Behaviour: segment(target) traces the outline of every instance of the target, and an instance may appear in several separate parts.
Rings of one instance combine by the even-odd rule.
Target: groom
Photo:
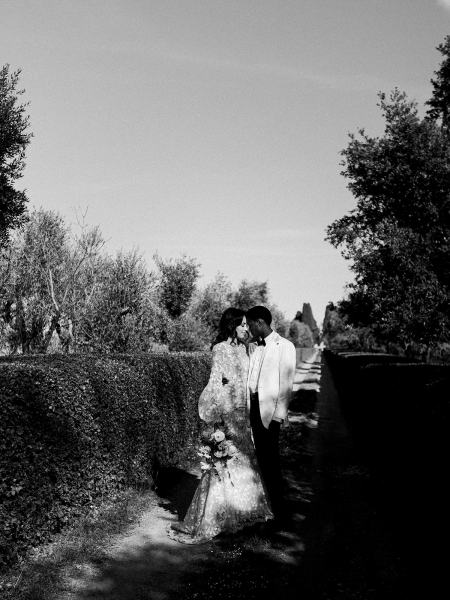
[[[279,520],[282,516],[282,482],[279,453],[279,436],[281,424],[287,419],[287,414],[292,391],[296,362],[296,354],[294,345],[271,329],[272,315],[265,306],[255,306],[247,311],[246,320],[250,331],[257,346],[251,345],[250,364],[248,380],[248,405],[256,455],[263,479],[265,483],[275,518]]]

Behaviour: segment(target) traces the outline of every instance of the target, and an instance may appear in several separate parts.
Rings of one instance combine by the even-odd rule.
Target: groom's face
[[[259,319],[255,321],[253,320],[247,319],[247,324],[253,339],[256,339],[262,336],[262,331],[261,324]]]

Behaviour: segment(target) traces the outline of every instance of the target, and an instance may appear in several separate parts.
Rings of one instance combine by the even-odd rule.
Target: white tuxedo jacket
[[[273,418],[284,420],[286,419],[291,398],[296,364],[296,352],[293,343],[274,332],[266,343],[258,383],[258,392],[261,418],[264,425],[267,429]],[[256,345],[250,344],[250,362],[249,377],[251,372],[254,352]],[[250,411],[250,390],[247,384],[247,406]]]

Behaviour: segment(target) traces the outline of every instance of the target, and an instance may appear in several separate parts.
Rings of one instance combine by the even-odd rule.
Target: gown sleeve
[[[213,423],[221,420],[222,416],[223,402],[221,397],[223,393],[223,387],[222,379],[224,371],[225,353],[225,349],[222,344],[218,344],[213,347],[212,356],[212,364],[211,371],[208,383],[201,394],[198,403],[198,409],[200,418],[207,423]]]

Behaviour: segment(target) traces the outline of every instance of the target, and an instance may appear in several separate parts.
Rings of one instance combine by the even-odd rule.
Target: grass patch
[[[18,565],[0,574],[0,597],[4,600],[53,600],[57,592],[67,587],[67,581],[80,575],[82,571],[93,570],[102,564],[106,557],[105,551],[113,537],[127,531],[143,512],[158,501],[155,492],[148,490],[128,489],[116,494],[115,498],[103,502],[94,508],[86,515],[60,533],[49,543],[32,549]]]

